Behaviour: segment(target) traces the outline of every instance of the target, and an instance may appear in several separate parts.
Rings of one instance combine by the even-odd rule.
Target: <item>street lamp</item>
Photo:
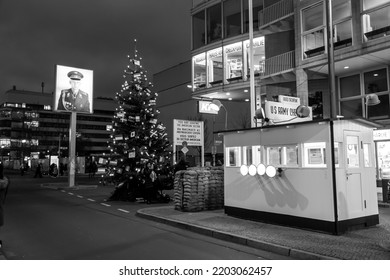
[[[380,104],[380,99],[379,101],[378,95],[377,95],[373,93],[372,94],[368,94],[365,99],[365,111],[366,117],[368,120],[369,116],[368,111],[368,106],[372,106]]]
[[[213,110],[218,111],[219,111],[221,107],[224,108],[225,112],[225,130],[227,130],[227,123],[228,113],[224,105],[218,100],[213,100],[211,105],[210,103],[210,106]]]

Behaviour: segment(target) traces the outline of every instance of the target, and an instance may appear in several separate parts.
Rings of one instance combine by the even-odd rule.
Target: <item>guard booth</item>
[[[322,231],[334,234],[339,234],[355,228],[366,227],[378,224],[379,220],[376,186],[376,173],[374,162],[373,123],[359,119],[350,120],[342,119],[304,122],[285,125],[266,126],[237,131],[224,131],[225,162],[224,171],[224,195],[225,213],[229,215],[252,220]]]

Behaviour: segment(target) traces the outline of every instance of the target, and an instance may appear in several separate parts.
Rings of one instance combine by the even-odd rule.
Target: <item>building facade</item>
[[[22,162],[30,162],[34,159],[49,159],[53,157],[66,159],[68,155],[70,114],[66,113],[55,112],[52,107],[53,101],[53,97],[52,93],[35,92],[20,90],[14,88],[0,95],[0,139],[1,155],[2,161],[14,166],[18,165]],[[94,101],[94,114],[77,114],[77,135],[76,152],[78,157],[86,157],[97,156],[110,153],[107,143],[110,136],[110,128],[112,124],[112,117],[115,110],[115,103],[112,99],[106,98],[96,98]]]
[[[258,108],[268,101],[273,101],[280,95],[300,97],[301,103],[312,107],[314,119],[328,118],[332,116],[355,117],[365,118],[381,123],[385,126],[389,125],[389,107],[390,23],[390,0],[330,0],[283,0],[279,1],[261,0],[251,0],[253,8],[253,61],[255,77],[255,99],[252,105]],[[193,98],[239,101],[249,100],[249,68],[250,62],[249,47],[249,0],[193,0],[192,17],[192,94]],[[384,168],[390,168],[390,160],[381,155],[390,154],[389,138],[376,144],[378,174]],[[380,103],[374,106],[366,106],[366,98],[373,92],[379,97]],[[331,56],[334,75],[334,91],[330,90],[329,63]],[[332,26],[332,32],[328,31],[328,26]],[[332,39],[328,34],[333,33]]]

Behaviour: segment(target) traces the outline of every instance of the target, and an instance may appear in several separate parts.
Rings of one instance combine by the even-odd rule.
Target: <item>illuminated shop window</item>
[[[240,152],[241,148],[239,147],[228,147],[230,148],[226,148],[226,166],[229,167],[237,167],[241,166],[241,161],[240,163],[241,156]]]
[[[326,143],[324,142],[319,142],[317,143],[304,143],[303,146],[303,166],[306,167],[322,168],[326,167]]]
[[[264,37],[253,38],[253,49],[254,67],[254,71],[255,75],[260,75],[260,73],[264,73],[265,69],[265,50]],[[245,48],[246,62],[245,60],[246,66],[246,75],[249,76],[250,72],[250,58],[249,54],[250,50],[250,42],[251,41],[247,40],[244,43]]]
[[[237,42],[239,43],[232,44],[225,47],[224,48],[224,53],[226,57],[226,78],[228,82],[232,82],[239,79],[242,79],[243,73],[242,74],[243,68],[243,59],[242,46],[242,42]]]
[[[208,74],[208,80],[210,85],[214,85],[222,83],[223,79],[223,55],[222,48],[218,48],[213,50],[212,50],[207,53]]]
[[[193,82],[193,88],[195,89],[200,88],[204,88],[206,85],[206,55],[207,54],[203,53],[193,57],[193,75],[194,73]]]

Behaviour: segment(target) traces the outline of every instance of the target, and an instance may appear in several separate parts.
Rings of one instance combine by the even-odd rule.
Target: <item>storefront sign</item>
[[[218,111],[213,108],[216,105],[212,106],[210,105],[214,104],[210,101],[205,101],[202,100],[198,101],[198,111],[199,113],[214,114],[218,114]]]
[[[384,129],[386,130],[374,130],[373,133],[373,140],[376,141],[386,140],[390,140],[390,130],[388,129]]]
[[[278,101],[285,104],[292,104],[297,106],[300,105],[300,98],[296,97],[280,95],[278,97]]]
[[[284,123],[290,123],[308,121],[312,120],[312,109],[313,108],[309,107],[310,111],[310,113],[308,117],[302,118],[298,118],[296,113],[296,109],[300,105],[294,104],[269,101],[265,103],[265,114],[267,118],[268,118],[276,124],[279,122]]]

